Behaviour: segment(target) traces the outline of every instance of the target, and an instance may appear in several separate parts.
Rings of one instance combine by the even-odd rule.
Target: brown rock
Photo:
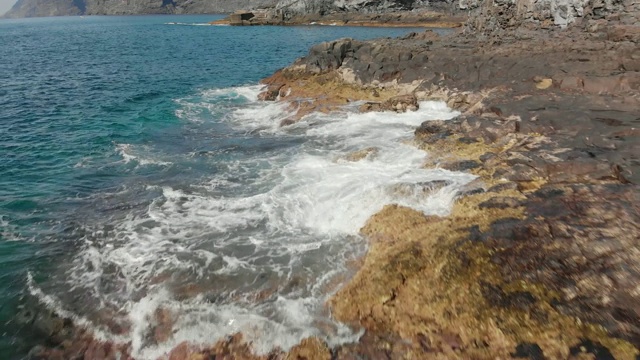
[[[363,113],[368,112],[377,112],[386,110],[387,109],[383,109],[383,104],[380,102],[366,102],[359,107],[359,112]]]
[[[194,352],[194,351],[187,342],[183,342],[179,344],[179,345],[172,349],[168,356],[169,360],[186,360],[190,358],[190,357]]]
[[[630,41],[636,43],[640,43],[640,25],[625,25],[617,24],[615,25],[611,25],[607,27],[607,31],[608,39],[615,42],[626,41]]]
[[[568,162],[561,162],[549,164],[547,166],[548,179],[550,183],[593,183],[599,181],[619,181],[620,171],[618,168],[606,162],[593,160],[582,159]]]
[[[580,90],[584,89],[584,79],[581,78],[576,76],[570,76],[566,77],[563,77],[559,82],[559,87],[564,90],[573,90],[580,89]]]
[[[258,95],[258,99],[264,101],[275,101],[278,97],[280,94],[281,89],[284,87],[284,84],[271,84],[267,86],[267,89],[262,92]]]
[[[345,156],[344,157],[345,160],[354,162],[359,161],[366,158],[370,156],[375,156],[379,149],[375,147],[370,147],[356,151],[350,153]]]
[[[302,340],[300,344],[292,348],[289,352],[286,357],[287,360],[328,360],[332,359],[331,353],[329,349],[325,343],[314,337],[308,338]]]
[[[504,209],[511,208],[515,208],[522,205],[522,201],[512,197],[503,197],[497,196],[489,199],[479,204],[479,209],[492,208]]]
[[[402,95],[394,97],[386,101],[383,105],[384,108],[387,109],[398,112],[414,111],[418,110],[418,104],[417,99],[414,95],[410,94],[408,95]]]
[[[628,80],[626,76],[622,75],[613,75],[615,76],[597,77],[587,77],[583,79],[583,89],[588,92],[596,94],[610,94],[627,91],[631,89]]]
[[[161,343],[165,342],[171,338],[172,334],[174,320],[173,315],[169,309],[163,308],[158,308],[154,313],[156,325],[154,327],[154,338],[157,343]]]
[[[441,168],[452,171],[466,171],[478,168],[482,165],[478,161],[472,160],[461,160],[457,161],[446,162],[439,165]]]
[[[411,94],[409,95],[401,95],[393,97],[383,102],[366,102],[358,108],[360,112],[383,111],[392,111],[399,112],[414,111],[418,110],[419,105],[416,96]]]

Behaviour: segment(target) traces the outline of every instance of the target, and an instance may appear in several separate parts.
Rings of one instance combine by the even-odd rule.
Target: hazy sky
[[[16,2],[18,0],[0,0],[0,15],[2,15],[8,11]]]

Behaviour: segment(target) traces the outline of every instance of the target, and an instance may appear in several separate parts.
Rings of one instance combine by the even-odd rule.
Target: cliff
[[[401,11],[408,12],[423,9],[470,14],[470,19],[467,25],[468,32],[494,33],[498,30],[518,27],[522,25],[565,27],[570,24],[583,19],[596,20],[615,14],[623,24],[633,25],[637,21],[636,15],[640,10],[640,2],[633,0],[231,0],[130,0],[126,1],[112,0],[19,0],[5,16],[10,18],[52,16],[81,15],[169,14],[228,13],[241,9],[252,9],[263,7],[275,9],[285,22],[310,16],[345,16],[356,13],[361,14],[377,14]]]
[[[536,27],[544,27],[555,26],[563,28],[573,23],[585,20],[603,20],[614,16],[623,25],[638,25],[637,15],[640,11],[640,1],[634,0],[279,0],[275,6],[283,15],[285,21],[298,17],[314,14],[323,16],[339,14],[368,13],[405,12],[425,9],[442,11],[448,13],[466,13],[470,17],[466,27],[469,32],[493,33],[497,31],[517,28],[521,26]]]
[[[405,11],[421,8],[453,8],[453,0],[332,0],[234,0],[230,1],[220,0],[130,0],[126,1],[112,0],[19,0],[5,16],[13,18],[51,16],[82,15],[115,15],[138,14],[168,14],[227,13],[242,9],[253,9],[261,7],[270,7],[281,11],[287,19],[298,16],[311,15],[324,15],[334,13],[376,13],[401,10]]]
[[[5,16],[11,18],[57,16],[80,15],[122,15],[145,14],[195,14],[226,13],[245,8],[253,8],[268,5],[273,5],[274,0],[151,0],[130,0],[126,1],[114,0],[19,0]]]
[[[74,0],[60,0],[56,1],[46,0],[20,0],[3,16],[10,18],[55,16],[70,15],[80,15],[82,12]]]
[[[524,25],[530,28],[546,28],[553,26],[564,28],[573,23],[580,23],[584,20],[613,20],[625,25],[638,25],[638,14],[640,10],[640,2],[635,0],[488,0],[459,0],[458,8],[469,11],[472,15],[467,25],[469,32],[480,32],[489,33],[497,31],[515,29]]]
[[[347,12],[352,13],[378,13],[392,11],[408,11],[423,8],[438,8],[443,6],[451,8],[452,0],[436,0],[432,1],[420,0],[319,0],[279,0],[276,5],[276,9],[282,11],[285,19],[290,19],[297,16],[301,16],[313,14],[324,15]]]

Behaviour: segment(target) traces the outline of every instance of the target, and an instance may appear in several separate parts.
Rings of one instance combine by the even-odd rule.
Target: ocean
[[[130,17],[67,17],[0,21],[0,281],[0,359],[22,359],[34,345],[51,345],[50,314],[71,319],[102,340],[129,344],[135,358],[157,359],[179,343],[209,344],[240,331],[259,354],[277,347],[287,349],[307,336],[319,336],[331,345],[355,341],[363,332],[333,320],[324,302],[352,275],[368,244],[358,232],[368,218],[387,204],[401,204],[430,214],[447,215],[459,187],[472,179],[469,175],[421,167],[428,155],[409,144],[414,128],[427,119],[448,119],[457,115],[440,102],[423,102],[419,111],[410,113],[356,113],[357,103],[333,114],[313,114],[294,125],[282,128],[278,124],[292,111],[282,104],[258,101],[259,80],[306,54],[312,44],[344,37],[363,39],[400,36],[416,29],[316,26],[276,27],[201,26],[219,16],[134,16]],[[158,313],[170,312],[169,336],[157,336]],[[374,154],[358,162],[344,160],[347,153],[373,147]],[[447,185],[436,191],[424,191],[425,184],[445,180]]]

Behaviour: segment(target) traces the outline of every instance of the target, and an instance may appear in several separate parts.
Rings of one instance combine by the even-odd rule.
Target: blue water
[[[203,24],[216,18],[211,16],[146,16],[142,17],[75,17],[0,21],[0,335],[0,359],[21,358],[33,346],[46,340],[41,326],[29,315],[16,315],[35,302],[34,294],[55,296],[65,310],[90,322],[99,330],[114,333],[113,326],[101,324],[95,308],[132,311],[131,300],[146,299],[150,288],[141,285],[162,277],[171,277],[168,287],[174,290],[190,278],[202,280],[198,284],[214,281],[206,274],[193,274],[200,268],[222,271],[231,261],[252,253],[252,265],[269,264],[291,254],[258,251],[256,244],[238,242],[232,248],[219,245],[240,237],[252,239],[265,232],[262,218],[253,219],[246,209],[229,209],[228,203],[214,205],[208,200],[259,194],[283,176],[269,170],[287,163],[281,154],[295,154],[306,140],[295,133],[276,134],[228,123],[228,113],[246,108],[260,113],[275,110],[257,107],[244,92],[257,91],[250,86],[306,53],[311,44],[342,37],[362,39],[402,35],[413,29],[326,27],[234,27],[171,25],[167,23]],[[255,290],[256,282],[282,281],[283,274],[276,267],[257,277],[243,272],[225,282],[217,278],[216,290],[202,291],[210,297]],[[147,246],[159,246],[152,251],[168,251],[163,259],[151,259],[135,252]],[[324,265],[322,259],[301,260],[310,274]],[[342,254],[345,250],[330,244],[322,247],[324,254]],[[108,249],[129,242],[118,258]],[[216,220],[222,209],[233,215],[228,219]],[[129,256],[134,265],[118,263]],[[215,254],[192,257],[189,252]],[[362,247],[355,242],[354,254]],[[162,238],[162,245],[152,241]]]

